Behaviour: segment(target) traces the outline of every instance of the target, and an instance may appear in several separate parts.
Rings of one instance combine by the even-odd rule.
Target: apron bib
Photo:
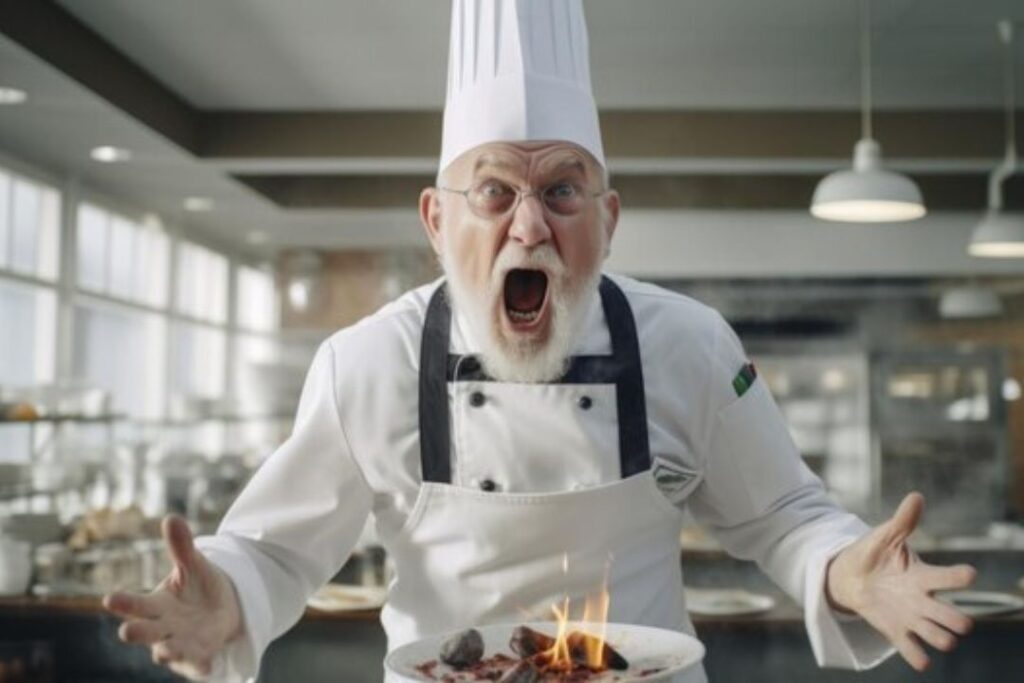
[[[620,480],[580,490],[551,493],[524,493],[491,491],[452,485],[448,382],[484,378],[475,359],[449,355],[451,316],[443,286],[434,293],[427,311],[421,351],[419,407],[423,481],[411,513],[401,529],[380,536],[397,569],[380,617],[388,637],[388,650],[426,636],[482,625],[552,618],[551,607],[569,596],[573,620],[581,617],[586,596],[597,596],[607,575],[610,598],[608,621],[660,627],[694,633],[683,603],[679,548],[682,514],[658,488],[651,471],[642,370],[634,318],[624,294],[610,279],[603,278],[600,287],[601,300],[611,336],[612,356],[575,356],[561,384],[614,384],[618,417]],[[703,670],[698,666],[678,681],[705,681]],[[557,461],[559,453],[553,450],[549,456]]]

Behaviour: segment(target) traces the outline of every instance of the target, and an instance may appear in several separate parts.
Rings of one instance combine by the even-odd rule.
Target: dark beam
[[[859,115],[855,112],[786,112],[690,111],[640,112],[607,111],[600,116],[607,157],[682,158],[818,159],[851,157],[853,146],[859,135]],[[395,157],[437,157],[440,150],[441,114],[437,112],[391,112],[219,112],[203,114],[203,136],[200,156],[215,158],[260,159]],[[994,111],[919,111],[915,112],[879,112],[875,117],[875,134],[886,156],[925,159],[967,159],[994,158],[1002,155],[1002,115]]]
[[[200,122],[197,112],[178,96],[113,47],[76,18],[51,0],[5,0],[0,3],[0,32],[144,125],[188,151],[196,153]]]
[[[612,185],[620,192],[624,206],[632,208],[665,209],[801,209],[809,206],[819,175],[746,174],[738,175],[620,175],[613,176]],[[433,184],[433,177],[426,175],[388,176],[346,175],[240,175],[235,178],[281,207],[289,209],[348,209],[415,208],[420,190]],[[987,178],[982,174],[915,174],[929,210],[982,210],[987,200]],[[1006,184],[1006,204],[1009,209],[1024,209],[1024,177],[1014,177]]]

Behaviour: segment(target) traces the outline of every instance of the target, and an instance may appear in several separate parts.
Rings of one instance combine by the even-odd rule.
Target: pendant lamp
[[[815,217],[833,221],[868,223],[906,221],[923,217],[926,212],[920,191],[915,183],[909,177],[883,169],[881,147],[872,137],[871,102],[870,17],[869,0],[860,0],[861,72],[861,106],[862,136],[854,147],[853,169],[833,172],[820,181],[814,193],[810,210]]]
[[[975,284],[970,284],[946,290],[942,295],[939,302],[940,316],[945,319],[960,319],[994,317],[1003,314],[1003,305],[997,293],[991,289]]]
[[[975,229],[967,251],[973,256],[995,258],[1005,258],[1024,257],[1024,215],[1018,212],[1004,212],[1003,207],[1003,182],[1015,173],[1018,164],[1015,134],[1015,103],[1013,57],[1013,45],[1014,33],[1013,24],[1006,19],[997,23],[998,33],[1004,49],[1005,154],[1002,162],[989,176],[988,209],[983,219]]]

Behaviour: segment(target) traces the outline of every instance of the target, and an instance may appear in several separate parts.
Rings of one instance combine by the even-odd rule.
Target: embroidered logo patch
[[[733,387],[738,397],[742,397],[753,383],[757,376],[756,368],[753,363],[746,363],[733,380]]]
[[[652,469],[652,474],[659,489],[670,500],[677,503],[687,496],[698,481],[698,474],[678,464],[665,461],[661,458],[655,457]]]

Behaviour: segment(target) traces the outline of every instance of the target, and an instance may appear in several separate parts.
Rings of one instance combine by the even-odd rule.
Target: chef
[[[820,481],[805,467],[771,396],[730,327],[717,312],[693,299],[602,270],[619,217],[619,195],[610,187],[589,74],[587,39],[581,0],[454,0],[442,148],[437,186],[422,191],[418,212],[445,276],[402,297],[324,342],[312,362],[291,437],[266,461],[229,511],[215,536],[193,540],[183,519],[167,518],[163,531],[176,568],[153,593],[107,595],[106,607],[124,618],[120,638],[149,646],[155,661],[189,677],[240,678],[256,675],[264,649],[301,617],[307,598],[345,563],[368,516],[397,568],[381,616],[390,649],[426,636],[491,623],[522,622],[524,613],[543,618],[566,594],[578,606],[608,579],[610,620],[694,632],[683,597],[679,537],[687,510],[734,556],[753,561],[803,607],[811,646],[820,666],[872,667],[897,649],[916,670],[928,665],[922,643],[947,651],[972,626],[965,616],[931,596],[932,590],[962,588],[974,580],[971,567],[929,567],[906,547],[924,504],[919,494],[909,495],[891,519],[873,530],[831,502]],[[706,681],[699,666],[679,680]]]

